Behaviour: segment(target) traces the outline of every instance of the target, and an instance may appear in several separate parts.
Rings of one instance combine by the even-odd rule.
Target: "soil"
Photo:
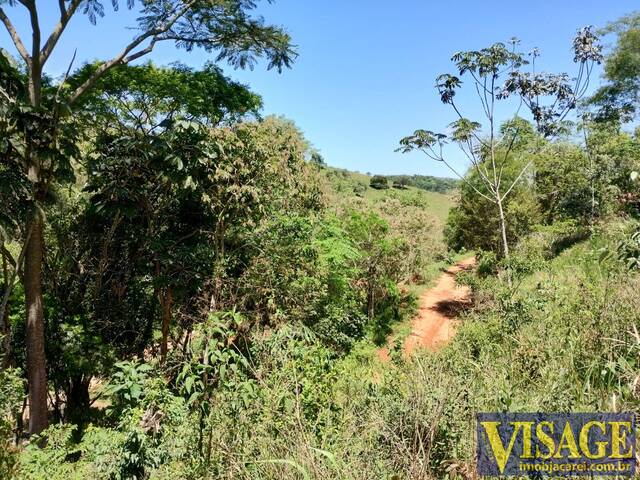
[[[459,321],[457,317],[462,310],[468,307],[471,301],[471,292],[468,287],[457,285],[455,278],[457,273],[464,270],[469,270],[475,266],[475,258],[471,257],[457,263],[444,271],[433,288],[427,290],[420,296],[418,313],[412,321],[411,333],[404,340],[403,351],[405,356],[409,356],[417,348],[427,348],[433,350],[447,343],[455,334]],[[381,359],[386,360],[390,357],[387,347],[379,350],[378,354]]]

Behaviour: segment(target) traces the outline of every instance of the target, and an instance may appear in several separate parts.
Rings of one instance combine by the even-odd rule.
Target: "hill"
[[[458,186],[458,182],[452,179],[426,176],[388,176],[390,188],[386,189],[377,189],[369,186],[373,176],[348,170],[329,167],[325,167],[320,171],[330,186],[330,196],[336,201],[357,197],[372,205],[390,198],[396,198],[406,203],[419,203],[430,213],[437,222],[433,230],[440,234],[450,208],[454,205],[456,196],[455,188]],[[411,183],[404,188],[391,188],[393,178],[407,177]],[[433,183],[428,183],[431,178]]]
[[[385,176],[392,185],[406,185],[429,191],[443,193],[451,192],[459,187],[460,180],[451,178],[422,175],[389,175]]]

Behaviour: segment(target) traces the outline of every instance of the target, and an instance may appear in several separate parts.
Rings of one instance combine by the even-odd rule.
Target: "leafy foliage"
[[[635,117],[639,99],[638,95],[640,78],[640,62],[637,55],[640,50],[640,15],[635,13],[626,16],[610,24],[602,30],[602,34],[613,34],[617,37],[615,46],[606,59],[605,66],[605,76],[608,82],[599,88],[589,101],[597,110],[597,116],[599,120],[628,122]]]
[[[576,107],[591,68],[602,59],[594,33],[588,28],[578,31],[573,46],[579,77],[534,73],[537,51],[525,57],[514,42],[454,54],[455,72],[436,79],[441,100],[459,114],[446,135],[420,129],[400,142],[400,151],[421,150],[436,161],[448,162],[441,149],[449,141],[461,146],[474,167],[458,181],[418,176],[370,176],[330,168],[290,120],[259,116],[260,98],[210,64],[199,70],[101,62],[84,66],[60,84],[45,80],[41,106],[28,104],[25,74],[4,55],[0,56],[0,188],[3,259],[13,258],[28,234],[25,219],[37,209],[46,218],[43,280],[48,383],[55,425],[19,448],[11,444],[22,432],[28,330],[20,300],[27,281],[19,277],[2,324],[8,331],[14,367],[0,371],[0,476],[27,478],[185,478],[475,478],[472,423],[476,411],[638,410],[639,396],[637,312],[640,239],[633,217],[640,213],[638,133],[623,132],[619,123],[584,120],[578,129],[562,120]],[[139,29],[150,43],[171,39],[187,50],[201,45],[238,66],[251,66],[257,56],[267,56],[275,68],[287,65],[292,53],[287,34],[252,16],[258,4],[242,1],[130,1],[119,6],[140,9]],[[453,254],[445,249],[439,229],[455,196],[423,191],[454,189],[457,203],[450,211],[445,234],[450,249],[477,249],[478,268],[457,277],[473,289],[473,308],[463,315],[455,339],[441,350],[403,358],[388,338],[401,336],[416,308],[416,293]],[[476,86],[489,123],[464,117],[457,109],[458,91],[471,80]],[[519,96],[532,113],[533,124],[517,116],[501,125],[494,124],[493,102]],[[105,1],[61,2],[61,12],[77,7],[94,23],[106,14]],[[30,178],[30,147],[37,147],[43,178]],[[4,261],[2,285],[23,266]],[[74,116],[63,103],[79,92]],[[390,349],[390,360],[379,361],[379,347]]]
[[[138,28],[142,39],[151,38],[153,42],[174,41],[178,47],[189,51],[196,47],[217,52],[217,61],[225,60],[237,68],[254,67],[257,57],[266,55],[269,60],[269,68],[281,69],[289,66],[296,54],[290,45],[290,38],[282,29],[264,24],[264,19],[251,17],[251,11],[257,7],[256,1],[235,0],[231,2],[213,1],[193,1],[185,4],[179,1],[147,1],[127,0],[126,5],[129,10],[138,7]],[[87,0],[81,4],[82,11],[93,25],[106,14],[103,0]],[[75,0],[67,0],[68,5],[67,9],[80,3]],[[112,7],[117,13],[120,2],[112,0]]]
[[[0,450],[0,474],[7,478],[11,478],[15,473],[17,469],[18,459],[17,450],[12,444],[14,432],[14,425],[16,420],[21,413],[20,409],[24,396],[24,382],[20,370],[8,368],[0,371],[0,443],[2,447]]]
[[[202,70],[197,71],[180,64],[173,64],[170,68],[160,67],[148,62],[144,65],[120,65],[111,69],[97,80],[92,88],[80,98],[79,105],[92,120],[106,128],[117,128],[120,134],[126,134],[126,130],[131,128],[149,133],[169,126],[177,120],[197,121],[211,125],[239,120],[248,115],[256,116],[262,105],[261,98],[243,85],[233,81],[223,75],[222,70],[213,63],[207,63]],[[104,64],[92,63],[81,68],[67,80],[68,88],[76,88],[88,80]]]
[[[132,362],[119,362],[114,365],[114,372],[108,385],[105,387],[104,392],[111,404],[111,408],[117,411],[137,406],[143,397],[143,389],[149,373],[153,368],[149,365],[144,363]]]
[[[403,187],[412,186],[427,191],[443,193],[447,193],[458,188],[460,183],[459,180],[449,178],[420,175],[391,175],[387,177],[393,184],[396,188],[396,182]]]
[[[629,269],[636,269],[640,268],[640,231],[636,231],[620,240],[616,248],[617,248],[618,258],[624,262]]]
[[[372,177],[369,184],[371,188],[378,189],[388,189],[389,187],[389,183],[387,178],[383,176],[379,175],[377,175]]]

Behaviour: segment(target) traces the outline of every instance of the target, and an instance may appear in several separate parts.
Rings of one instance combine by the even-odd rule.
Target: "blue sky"
[[[237,71],[223,66],[230,76],[247,84],[265,100],[264,114],[278,114],[293,119],[330,165],[366,172],[389,174],[402,173],[451,176],[444,166],[430,161],[419,154],[402,155],[394,152],[400,138],[419,128],[441,131],[455,118],[447,106],[441,104],[433,85],[438,73],[453,72],[450,60],[451,54],[460,50],[476,49],[517,36],[524,51],[537,46],[542,54],[540,65],[544,70],[573,72],[571,40],[576,29],[584,25],[601,26],[633,10],[634,2],[627,0],[541,0],[534,1],[472,0],[445,1],[417,0],[382,1],[378,0],[277,0],[272,4],[261,5],[260,10],[268,22],[284,26],[292,36],[300,55],[292,69],[279,74],[260,65],[254,71]],[[134,34],[126,28],[135,24],[135,13],[122,8],[117,14],[110,13],[110,0],[104,0],[109,14],[94,27],[83,17],[78,17],[70,26],[48,66],[49,74],[61,75],[77,48],[77,62],[107,58],[117,52]],[[200,66],[210,57],[203,51],[185,52],[165,44],[148,57],[158,64],[180,61],[194,67]],[[48,32],[57,18],[57,1],[38,0],[43,31]],[[461,100],[466,117],[479,118],[481,109],[471,96],[462,95]],[[27,18],[19,13],[22,8],[7,8],[24,38],[28,42]],[[463,155],[451,147],[446,152],[457,166],[464,168]],[[12,51],[9,37],[2,30],[0,45]],[[594,84],[599,82],[597,71]]]

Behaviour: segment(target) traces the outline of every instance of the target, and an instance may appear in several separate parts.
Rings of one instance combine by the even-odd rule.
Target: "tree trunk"
[[[167,287],[164,292],[161,298],[162,318],[162,340],[160,350],[161,357],[164,361],[166,357],[168,349],[168,337],[172,312],[173,297],[171,287]]]
[[[22,438],[24,430],[24,416],[27,405],[27,399],[26,396],[23,400],[20,412],[18,414],[16,417],[15,440],[14,442],[17,447],[20,443],[20,439]]]
[[[496,199],[499,211],[500,226],[503,248],[503,253],[505,258],[509,258],[509,248],[507,238],[506,226],[506,222],[501,199],[498,195]]]
[[[1,359],[1,368],[4,369],[9,368],[13,364],[11,346],[11,331],[9,323],[9,310],[5,309],[2,321],[2,351],[0,361]]]
[[[48,387],[47,383],[42,282],[42,270],[44,247],[44,217],[39,207],[44,191],[41,179],[39,150],[35,147],[36,143],[27,132],[26,140],[27,150],[25,157],[27,164],[27,175],[33,186],[34,210],[25,230],[31,233],[26,240],[24,271],[25,304],[26,310],[26,345],[27,375],[29,395],[29,434],[40,434],[48,425]],[[33,33],[32,56],[28,81],[29,98],[31,106],[37,109],[41,106],[42,69],[40,59],[40,28],[34,28]],[[32,11],[32,23],[37,21]]]
[[[45,348],[45,334],[42,287],[43,237],[43,222],[42,213],[36,208],[30,221],[28,230],[32,231],[26,249],[24,272],[26,315],[27,374],[29,389],[29,434],[40,434],[48,425],[47,388],[47,382]]]
[[[2,332],[0,332],[0,335],[2,335],[2,351],[0,355],[1,368],[4,369],[11,367],[13,364],[13,359],[11,341],[11,329],[9,317],[9,309],[5,308],[1,321],[2,327]]]
[[[0,324],[0,334],[2,337],[2,349],[0,352],[0,368],[5,369],[12,365],[11,338],[11,328],[9,322],[9,309],[7,304],[5,308],[0,308],[1,313]],[[3,269],[4,287],[9,288],[10,277],[8,271],[7,259],[3,255]]]

